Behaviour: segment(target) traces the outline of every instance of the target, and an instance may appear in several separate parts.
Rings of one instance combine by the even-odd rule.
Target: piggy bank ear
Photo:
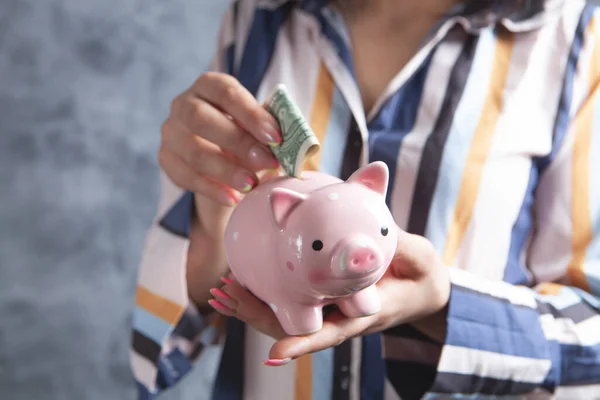
[[[383,162],[378,161],[369,164],[359,169],[348,178],[346,182],[351,183],[357,183],[367,187],[384,197],[386,196],[389,177],[389,171],[387,165]]]
[[[302,194],[291,190],[280,188],[276,188],[271,191],[269,198],[271,212],[275,222],[279,228],[283,229],[293,211],[306,197]]]

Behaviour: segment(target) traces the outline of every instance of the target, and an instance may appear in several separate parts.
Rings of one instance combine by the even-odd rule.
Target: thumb
[[[438,262],[438,256],[436,251],[431,242],[424,237],[419,235],[411,234],[397,227],[398,235],[398,240],[396,252],[393,259],[390,267],[396,276],[401,277],[405,277],[411,279],[417,279],[423,276],[426,272],[429,264]]]

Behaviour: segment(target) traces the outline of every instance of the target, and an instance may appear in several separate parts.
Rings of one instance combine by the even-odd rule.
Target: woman
[[[600,12],[578,0],[397,1],[243,0],[232,3],[221,26],[218,49],[211,69],[174,100],[170,115],[163,127],[159,160],[164,172],[162,194],[156,222],[150,229],[141,265],[134,317],[132,364],[142,398],[147,398],[175,384],[201,355],[204,348],[227,338],[213,393],[213,399],[401,399],[503,396],[576,399],[600,398],[600,52]],[[306,337],[285,337],[271,310],[229,277],[223,249],[223,230],[234,205],[277,165],[267,147],[282,141],[277,124],[260,105],[277,83],[285,83],[323,145],[320,154],[305,166],[345,178],[367,161],[384,160],[391,171],[387,202],[402,233],[395,259],[378,287],[385,308],[375,316],[349,320],[334,311],[328,315],[323,330]],[[219,326],[217,315],[227,315],[227,324]]]

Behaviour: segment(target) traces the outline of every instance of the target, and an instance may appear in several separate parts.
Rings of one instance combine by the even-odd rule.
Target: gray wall
[[[158,193],[155,155],[158,143],[160,122],[165,118],[171,98],[186,87],[206,66],[214,41],[218,21],[227,2],[220,0],[0,0],[0,400],[68,399],[85,400],[135,398],[128,363],[129,325],[137,265],[144,235],[154,211]],[[205,399],[207,379],[199,368],[180,386],[167,395],[167,399]]]
[[[146,230],[154,212],[158,193],[156,155],[160,124],[167,114],[170,100],[204,70],[214,47],[217,25],[227,2],[216,0],[0,0],[0,400],[41,399],[134,399],[134,394],[128,362],[130,316],[139,255]],[[198,370],[166,399],[202,399],[203,378]]]

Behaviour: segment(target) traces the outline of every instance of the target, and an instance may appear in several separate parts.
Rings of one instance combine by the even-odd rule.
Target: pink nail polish
[[[264,139],[267,144],[272,145],[272,144],[277,145],[281,143],[282,137],[280,132],[280,128],[276,125],[268,122],[265,122],[262,126],[262,134]]]
[[[232,284],[233,282],[232,280],[226,277],[221,277],[220,279],[223,283],[228,284]]]
[[[223,291],[217,288],[214,288],[210,290],[210,293],[214,295],[212,296],[223,298],[221,299],[230,300],[232,298]]]
[[[234,174],[232,178],[235,188],[241,192],[245,193],[251,190],[256,184],[256,180],[248,173],[244,171],[239,171]]]
[[[220,191],[220,198],[221,202],[225,205],[231,206],[231,207],[236,205],[239,201],[239,200],[238,196],[232,191],[230,190]]]
[[[263,362],[264,365],[269,366],[276,366],[274,367],[281,366],[287,364],[291,361],[291,358],[286,358],[284,359],[270,359]]]
[[[207,302],[214,308],[214,309],[220,312],[228,314],[234,314],[234,311],[227,307],[217,300],[212,299]]]

